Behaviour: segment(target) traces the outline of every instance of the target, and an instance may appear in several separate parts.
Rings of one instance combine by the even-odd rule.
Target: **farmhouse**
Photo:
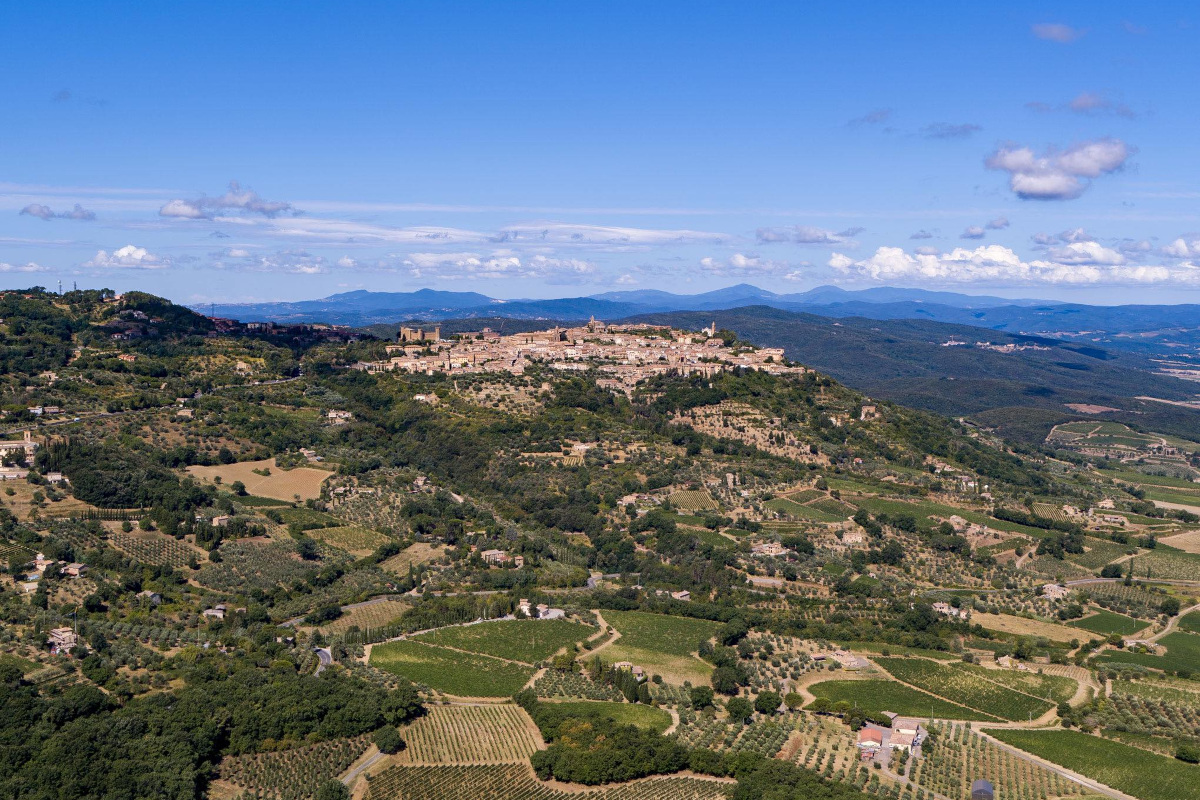
[[[84,564],[76,562],[67,565],[63,571],[67,576],[76,578],[85,576],[87,571],[87,566]]]
[[[956,608],[945,602],[935,602],[932,606],[935,612],[953,618],[967,618],[968,614],[967,610],[960,608]]]
[[[645,680],[645,674],[643,668],[632,663],[632,662],[623,661],[621,662],[616,662],[611,665],[613,669],[622,670],[626,670],[632,673],[635,678],[640,682]]]
[[[219,620],[223,620],[225,618],[227,607],[223,604],[218,604],[212,608],[206,609],[202,612],[202,616]]]
[[[862,751],[862,758],[872,758],[883,747],[883,732],[877,728],[865,727],[859,731],[857,747]]]
[[[512,556],[501,550],[495,549],[491,549],[482,552],[480,555],[484,562],[493,566],[504,566],[511,563],[518,568],[524,567],[525,561],[524,557],[520,555]]]
[[[48,641],[52,654],[58,655],[67,653],[78,644],[78,635],[69,627],[59,627],[51,630],[48,635]]]
[[[1051,600],[1060,600],[1064,599],[1069,595],[1070,591],[1067,587],[1054,583],[1043,584],[1042,591],[1043,596]]]
[[[767,557],[780,556],[787,553],[787,549],[781,544],[777,542],[770,542],[752,546],[752,553],[757,556],[763,556]]]

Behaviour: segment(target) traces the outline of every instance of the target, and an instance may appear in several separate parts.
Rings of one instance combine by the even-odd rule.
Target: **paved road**
[[[348,787],[352,787],[359,776],[366,770],[387,756],[383,752],[377,751],[361,763],[354,767],[344,776],[340,779],[342,783]]]
[[[331,666],[333,663],[330,650],[327,648],[314,648],[314,652],[317,654],[319,661],[317,668],[314,674],[318,675],[327,667]]]

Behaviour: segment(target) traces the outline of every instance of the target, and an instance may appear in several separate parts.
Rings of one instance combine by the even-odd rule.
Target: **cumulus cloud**
[[[0,273],[27,273],[46,272],[49,268],[34,262],[28,262],[24,264],[13,264],[5,262],[0,262]]]
[[[109,253],[104,250],[99,250],[91,260],[83,263],[83,267],[100,268],[159,269],[169,266],[169,260],[149,252],[144,248],[133,245],[127,245]]]
[[[990,230],[1002,230],[1007,228],[1011,225],[1006,216],[1000,216],[988,222],[985,227]]]
[[[623,286],[632,285],[636,285],[640,282],[630,273],[624,273],[616,279],[615,284]]]
[[[242,188],[237,181],[231,181],[225,194],[216,197],[202,196],[197,199],[172,199],[162,206],[159,211],[160,216],[187,219],[210,219],[214,211],[221,210],[225,211],[238,210],[270,217],[274,217],[284,212],[294,211],[292,204],[284,201],[269,201],[262,198],[254,191]]]
[[[348,269],[357,267],[357,261],[349,256],[342,256],[336,261],[336,265],[341,268],[346,268]]]
[[[1095,241],[1077,241],[1058,248],[1052,248],[1048,253],[1054,261],[1063,264],[1112,265],[1121,265],[1126,263],[1126,259],[1120,252],[1106,247]]]
[[[1042,246],[1050,246],[1061,243],[1068,243],[1090,241],[1096,238],[1090,234],[1082,227],[1078,227],[1065,230],[1056,234],[1038,233],[1033,236],[1035,244]]]
[[[972,239],[976,240],[984,238],[986,233],[984,228],[980,226],[969,226],[961,233],[959,238],[964,239]]]
[[[788,242],[807,245],[828,245],[848,243],[852,238],[865,230],[861,227],[854,227],[838,232],[808,225],[794,225],[796,226],[769,228],[759,228],[756,232],[756,239],[761,244]]]
[[[1070,43],[1080,38],[1085,34],[1085,30],[1076,28],[1066,24],[1058,23],[1039,23],[1031,25],[1031,30],[1034,36],[1040,39],[1062,43]]]
[[[49,207],[42,204],[34,203],[23,207],[18,214],[32,216],[48,221],[55,218],[88,221],[96,220],[95,213],[82,207],[80,204],[76,203],[71,210],[60,212],[55,212]]]
[[[1113,138],[1080,142],[1064,150],[1050,150],[1039,156],[1027,147],[1003,146],[985,160],[987,168],[1007,172],[1010,177],[1010,187],[1021,199],[1054,200],[1073,199],[1081,195],[1095,178],[1112,173],[1122,168],[1134,151],[1123,141]]]
[[[913,240],[920,240],[933,238],[934,234],[922,228],[908,237]]]
[[[1181,236],[1161,248],[1162,254],[1171,258],[1200,258],[1200,237],[1191,236]]]
[[[728,276],[735,275],[740,276],[770,274],[786,271],[791,266],[788,262],[765,259],[758,256],[736,253],[726,259],[707,257],[701,259],[700,264],[702,268],[714,274]]]
[[[994,283],[1097,284],[1200,283],[1200,267],[1188,262],[1174,267],[1128,264],[1121,254],[1093,242],[1071,244],[1052,252],[1044,259],[1025,261],[1011,250],[1000,245],[984,245],[971,249],[958,247],[948,253],[924,251],[911,254],[898,247],[880,247],[872,256],[857,260],[835,252],[828,263],[836,271],[850,277],[880,281],[925,281],[942,283],[990,282]]]
[[[921,128],[921,133],[925,138],[934,139],[960,139],[967,138],[982,130],[981,126],[971,123],[954,124],[950,123],[934,123]]]

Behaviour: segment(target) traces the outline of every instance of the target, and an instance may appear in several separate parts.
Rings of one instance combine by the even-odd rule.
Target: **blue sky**
[[[849,288],[897,285],[1098,302],[1200,302],[1200,166],[1196,7],[1186,3],[995,4],[411,3],[62,3],[0,6],[8,73],[0,92],[0,285],[141,288],[184,302],[303,299],[359,288],[402,291],[429,286],[511,297],[568,296],[630,287],[697,292],[744,281],[785,293],[832,282]]]

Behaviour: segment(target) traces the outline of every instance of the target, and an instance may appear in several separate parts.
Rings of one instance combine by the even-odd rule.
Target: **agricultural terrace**
[[[623,784],[583,791],[562,791],[540,782],[526,763],[497,766],[395,766],[372,778],[366,800],[520,800],[722,800],[727,797],[731,783],[702,778],[669,776],[650,778]]]
[[[622,635],[611,644],[597,651],[606,662],[629,661],[674,683],[690,681],[694,684],[707,683],[713,668],[694,655],[697,651],[700,643],[713,637],[720,627],[719,623],[704,620],[632,611],[606,611],[603,618]]]
[[[969,670],[960,664],[946,664],[918,658],[894,658],[876,657],[875,662],[900,680],[939,697],[951,698],[967,707],[986,714],[1013,721],[1039,717],[1052,709],[1054,704],[1048,701],[1001,685],[983,674],[984,670]]]
[[[556,620],[501,620],[444,628],[414,637],[415,641],[531,664],[547,659],[562,648],[571,646],[596,632],[593,628],[572,621]]]
[[[489,656],[466,653],[410,640],[402,640],[373,646],[369,661],[371,666],[399,675],[443,693],[467,697],[510,697],[522,688],[536,672],[532,667]]]
[[[402,734],[407,744],[406,757],[411,764],[498,764],[524,761],[541,746],[541,737],[532,721],[520,707],[508,704],[469,706],[443,705],[429,706],[428,713],[403,729]]]
[[[1078,628],[1102,635],[1117,634],[1127,636],[1137,632],[1146,627],[1146,622],[1133,619],[1124,615],[1105,610],[1068,623],[1069,626]]]
[[[924,750],[922,759],[914,761],[909,773],[910,780],[919,787],[952,798],[968,798],[973,780],[983,778],[993,783],[998,798],[1022,798],[1026,800],[1043,800],[1082,794],[1086,791],[1078,784],[1044,767],[1006,751],[972,731],[969,726],[956,724],[934,724],[930,729],[937,742]]]
[[[622,725],[633,725],[646,730],[652,730],[661,734],[669,728],[672,722],[670,714],[663,709],[648,705],[630,703],[580,700],[576,701],[555,702],[556,706],[585,717],[597,714],[607,717]]]
[[[910,717],[976,721],[998,721],[998,717],[976,711],[895,681],[883,679],[868,679],[864,680],[829,680],[810,685],[807,690],[816,697],[828,699],[832,703],[844,701],[869,713],[877,714],[887,711]]]
[[[1200,785],[1200,767],[1134,747],[1076,731],[1056,730],[985,729],[985,733],[1001,741],[1107,785],[1141,800],[1180,800],[1196,797],[1196,787]]]
[[[260,461],[251,461],[215,466],[192,466],[187,468],[188,473],[206,483],[212,483],[217,476],[225,486],[241,480],[249,494],[285,501],[315,499],[320,496],[321,485],[332,473],[326,470],[301,466],[287,471],[277,466],[274,458]]]

